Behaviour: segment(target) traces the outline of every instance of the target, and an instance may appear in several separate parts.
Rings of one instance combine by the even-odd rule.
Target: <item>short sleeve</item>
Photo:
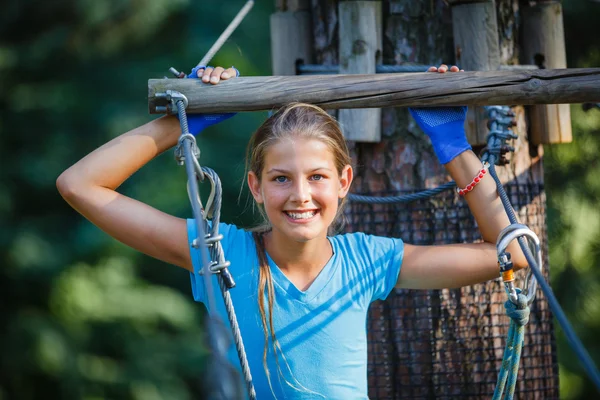
[[[389,294],[395,287],[398,279],[402,263],[404,251],[404,244],[401,239],[366,235],[364,240],[368,242],[366,247],[370,249],[372,253],[370,258],[373,276],[373,295],[371,301],[380,300],[385,300]]]

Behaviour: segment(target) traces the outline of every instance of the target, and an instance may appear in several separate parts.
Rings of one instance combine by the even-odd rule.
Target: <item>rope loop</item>
[[[507,300],[504,304],[507,314],[516,325],[521,326],[526,325],[529,321],[530,310],[527,297],[523,294],[519,292],[518,297],[516,304],[514,301]]]

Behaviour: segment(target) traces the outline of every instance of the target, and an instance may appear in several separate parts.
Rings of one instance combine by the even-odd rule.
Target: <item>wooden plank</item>
[[[453,32],[454,36],[456,62],[461,68],[470,71],[489,71],[498,70],[500,65],[498,29],[495,4],[493,0],[474,3],[456,5],[452,7]],[[487,114],[482,107],[470,107],[467,115],[466,130],[467,138],[472,145],[485,145],[488,132],[487,123]]]
[[[377,65],[380,61],[382,45],[381,28],[381,1],[341,1],[339,5],[339,74],[375,74]],[[338,119],[346,140],[362,142],[379,142],[381,138],[381,108],[364,108],[362,109],[344,109],[339,112]]]
[[[445,74],[427,73],[357,75],[343,75],[271,77],[242,77],[223,82],[218,85],[205,84],[196,79],[152,79],[148,81],[149,113],[164,113],[155,107],[165,105],[167,101],[154,95],[172,89],[186,96],[189,102],[187,110],[191,113],[204,113],[270,110],[295,101],[315,104],[327,109],[389,107],[467,105],[516,105],[600,102],[600,68],[576,68],[559,70],[489,71],[485,72],[473,71]]]
[[[272,14],[270,19],[271,39],[272,65],[272,71],[273,75],[296,75],[296,68],[297,62],[302,62],[308,64],[313,63],[312,38],[311,16],[308,11],[280,11]]]
[[[566,54],[561,5],[557,0],[548,2],[540,2],[522,9],[523,21],[522,31],[523,41],[521,54],[523,63],[541,63],[544,68],[566,68]],[[529,108],[530,130],[530,140],[535,144],[567,143],[572,141],[572,136],[570,112],[570,106],[566,104],[555,104],[544,106],[533,106]]]

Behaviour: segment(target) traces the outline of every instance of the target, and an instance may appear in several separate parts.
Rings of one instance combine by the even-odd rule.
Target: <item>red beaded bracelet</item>
[[[462,196],[463,196],[472,191],[475,187],[482,179],[486,174],[489,167],[489,165],[486,161],[483,165],[483,167],[479,172],[474,178],[465,188],[461,189],[457,187],[456,189],[458,194]]]

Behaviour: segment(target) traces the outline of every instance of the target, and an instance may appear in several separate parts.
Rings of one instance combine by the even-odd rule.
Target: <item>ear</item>
[[[350,188],[353,178],[353,170],[350,165],[346,165],[342,171],[340,175],[340,187],[338,193],[339,198],[344,198],[347,194]]]
[[[258,204],[262,204],[264,201],[261,190],[260,185],[260,181],[256,174],[252,171],[250,171],[247,178],[248,186],[255,200]]]

